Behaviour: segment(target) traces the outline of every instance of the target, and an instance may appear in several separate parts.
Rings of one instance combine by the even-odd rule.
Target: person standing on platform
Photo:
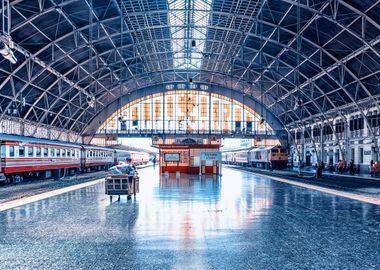
[[[353,175],[355,171],[354,160],[353,162],[352,158],[349,164],[349,169],[350,175]]]
[[[343,168],[343,164],[342,160],[339,160],[337,167],[339,175],[341,172],[342,174]]]
[[[129,192],[128,198],[130,198],[131,191],[132,187],[133,179],[135,177],[137,177],[137,169],[131,158],[128,158],[127,161],[128,167],[129,165],[128,178],[128,194]]]
[[[153,164],[155,167],[156,163],[156,156],[154,154],[153,159]]]

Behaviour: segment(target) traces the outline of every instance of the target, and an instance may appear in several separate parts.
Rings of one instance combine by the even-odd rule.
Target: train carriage
[[[286,168],[288,160],[288,156],[287,151],[284,147],[280,146],[272,146],[270,147],[262,147],[254,148],[249,151],[249,158],[250,166],[259,168],[272,169],[282,169]]]
[[[128,158],[129,159],[132,158],[132,153],[130,151],[121,149],[115,149],[115,165],[122,164],[122,163],[126,163]]]
[[[132,158],[136,165],[145,164],[149,161],[149,154],[141,152],[88,145],[84,145],[37,138],[20,136],[16,135],[0,134],[0,150],[1,154],[0,171],[0,184],[14,182],[20,182],[25,178],[37,178],[41,179],[53,177],[59,178],[63,176],[70,175],[80,172],[88,172],[102,170],[106,170],[110,167],[121,162],[126,162],[127,158]]]
[[[66,143],[44,139],[32,138],[12,135],[0,134],[1,162],[0,173],[2,174],[4,182],[18,182],[28,177],[36,177],[47,178],[56,173],[61,174],[60,169],[67,169],[65,173],[72,174],[81,167],[81,146],[76,144]]]
[[[149,162],[149,154],[147,153],[141,152],[131,151],[131,156],[133,163],[137,165],[141,165],[145,164]]]
[[[284,147],[280,146],[273,146],[269,147],[256,147],[239,150],[231,151],[224,152],[222,156],[224,163],[237,165],[244,166],[248,166],[267,169],[282,169],[286,168],[288,161],[288,156],[287,151]]]
[[[104,147],[92,146],[91,146],[86,145],[82,146],[82,169],[86,172],[88,172],[92,170],[98,170],[107,169],[115,164],[115,150]]]

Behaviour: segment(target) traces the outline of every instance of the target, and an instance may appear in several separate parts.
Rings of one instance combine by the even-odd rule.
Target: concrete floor
[[[380,269],[380,206],[364,203],[274,181],[248,173],[225,168],[221,179],[191,177],[183,175],[177,180],[173,174],[168,178],[159,178],[158,168],[141,169],[140,193],[135,200],[110,201],[104,194],[103,185],[97,185],[56,196],[0,213],[0,269],[234,269]]]

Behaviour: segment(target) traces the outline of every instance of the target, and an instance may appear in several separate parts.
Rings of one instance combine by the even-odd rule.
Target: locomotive
[[[148,163],[150,154],[139,152],[88,145],[77,144],[15,135],[0,134],[0,150],[1,154],[0,171],[0,184],[12,182],[21,182],[25,178],[31,178],[36,177],[41,178],[60,177],[66,175],[72,175],[76,173],[106,170],[113,165],[125,162],[128,158],[132,158],[138,165]]]
[[[258,168],[271,169],[283,169],[287,167],[288,160],[288,156],[287,149],[281,146],[272,146],[270,147],[257,147],[239,150],[231,151],[227,151],[222,153],[222,161],[227,164],[237,165],[242,166],[249,166]]]

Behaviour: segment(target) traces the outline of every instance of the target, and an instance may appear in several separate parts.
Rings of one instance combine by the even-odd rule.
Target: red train
[[[105,170],[114,165],[124,161],[128,158],[136,159],[136,163],[141,164],[149,162],[149,154],[118,149],[62,142],[14,135],[0,134],[1,161],[0,164],[0,183],[19,182],[26,178],[31,178],[36,177],[40,178],[61,177],[65,175],[72,175],[76,173],[93,171],[98,170]]]

